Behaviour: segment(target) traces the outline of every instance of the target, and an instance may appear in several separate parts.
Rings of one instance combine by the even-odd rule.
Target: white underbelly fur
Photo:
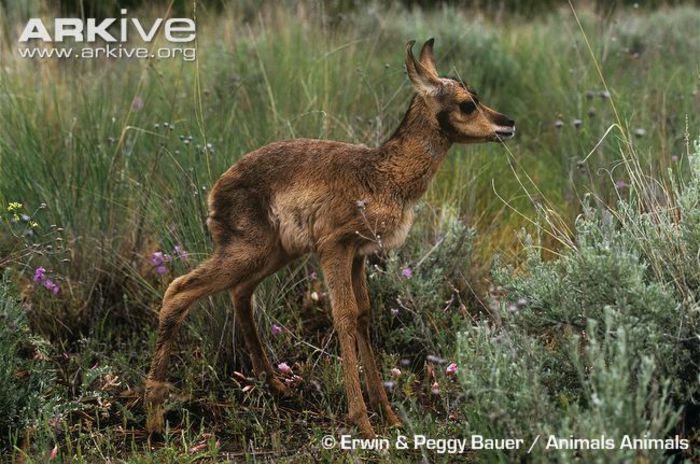
[[[309,210],[303,210],[299,211],[300,205],[298,201],[298,197],[290,194],[277,197],[271,207],[272,221],[278,225],[278,232],[280,241],[285,251],[291,255],[298,255],[306,253],[314,249],[314,244],[310,214]]]

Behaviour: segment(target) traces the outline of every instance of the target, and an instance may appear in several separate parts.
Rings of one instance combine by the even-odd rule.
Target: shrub
[[[418,213],[416,223],[406,246],[400,251],[390,251],[379,264],[370,265],[368,280],[374,312],[373,339],[380,339],[380,345],[383,350],[411,358],[420,367],[428,355],[439,357],[446,356],[445,350],[454,345],[455,334],[467,315],[465,303],[471,303],[469,289],[473,288],[475,279],[471,256],[474,231],[463,222],[452,209],[445,207],[434,217],[430,215],[425,205]]]
[[[526,272],[518,273],[512,268],[497,265],[493,274],[497,287],[491,296],[496,323],[468,328],[460,337],[461,378],[469,394],[464,406],[469,423],[469,432],[495,437],[521,437],[531,441],[537,434],[579,438],[612,437],[617,449],[605,452],[545,450],[543,443],[533,451],[541,458],[554,456],[562,462],[583,458],[586,462],[604,458],[608,462],[626,462],[642,455],[654,461],[662,459],[667,451],[618,449],[624,435],[640,438],[692,437],[697,405],[692,402],[699,390],[700,351],[696,343],[700,334],[697,253],[700,230],[698,226],[698,205],[700,201],[700,143],[696,143],[694,154],[689,155],[690,175],[686,182],[675,181],[675,187],[650,196],[650,189],[641,183],[615,208],[599,211],[586,204],[576,223],[576,237],[555,261],[543,261],[531,238],[527,238]]]

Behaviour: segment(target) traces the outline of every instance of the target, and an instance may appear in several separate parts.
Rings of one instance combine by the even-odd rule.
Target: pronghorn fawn
[[[257,284],[293,260],[311,252],[318,256],[330,297],[334,327],[338,337],[350,419],[365,437],[375,437],[363,397],[358,366],[358,352],[364,367],[368,401],[390,425],[399,426],[400,422],[387,397],[369,339],[370,307],[365,272],[365,257],[382,249],[396,248],[404,242],[412,223],[414,205],[424,193],[452,144],[500,141],[514,136],[515,127],[512,119],[485,106],[471,89],[457,80],[439,77],[435,66],[432,39],[424,44],[417,61],[412,52],[414,41],[408,42],[405,51],[405,66],[415,94],[399,127],[384,144],[376,148],[333,141],[300,139],[272,143],[247,154],[222,175],[212,188],[208,201],[209,213],[207,224],[214,243],[213,255],[189,273],[174,280],[165,293],[160,313],[156,347],[146,384],[147,429],[160,432],[163,426],[163,400],[168,388],[165,381],[169,356],[178,331],[190,308],[196,300],[224,290],[230,291],[236,320],[240,327],[256,375],[263,376],[274,394],[284,395],[289,393],[286,385],[277,378],[263,347],[254,323],[252,297]]]

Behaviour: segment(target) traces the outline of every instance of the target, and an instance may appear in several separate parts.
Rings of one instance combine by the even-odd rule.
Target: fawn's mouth
[[[515,126],[508,128],[499,128],[501,129],[495,131],[495,138],[497,141],[501,141],[509,139],[514,137],[515,133]]]

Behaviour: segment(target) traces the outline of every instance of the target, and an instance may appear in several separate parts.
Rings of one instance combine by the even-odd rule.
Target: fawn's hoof
[[[357,424],[360,432],[363,437],[367,439],[372,439],[377,437],[376,433],[375,433],[373,428],[370,423],[368,419],[367,421],[361,421],[361,422]]]
[[[392,413],[391,415],[387,415],[386,421],[390,428],[395,428],[399,429],[404,427],[403,426],[402,422],[396,415]]]
[[[291,397],[292,393],[291,389],[281,381],[275,377],[271,377],[267,383],[269,387],[273,394],[279,397]]]
[[[158,433],[162,433],[164,429],[164,409],[162,404],[146,404],[146,430],[149,434]]]
[[[164,426],[164,411],[163,402],[171,387],[168,383],[164,382],[153,381],[149,379],[146,382],[145,396],[144,400],[146,413],[146,431],[149,433],[162,433]]]
[[[365,438],[371,439],[376,437],[376,434],[370,422],[366,412],[352,414],[351,412],[348,417],[350,421],[356,425],[359,430],[361,435]]]
[[[383,409],[383,414],[385,421],[389,426],[391,428],[402,428],[402,422],[390,406],[387,403]]]

